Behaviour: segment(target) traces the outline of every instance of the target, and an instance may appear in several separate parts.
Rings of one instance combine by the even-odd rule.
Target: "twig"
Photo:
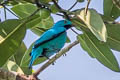
[[[27,17],[31,17],[37,13],[40,9],[39,7],[36,11],[35,11],[29,16]]]
[[[60,11],[62,11],[62,9],[57,3],[55,0],[52,0],[56,6],[59,10]]]
[[[88,0],[87,5],[85,9],[85,15],[87,15],[88,8],[91,0]]]
[[[77,33],[72,27],[71,29],[75,34],[79,35],[78,31]]]
[[[4,15],[5,21],[7,19],[6,10],[4,7]]]
[[[45,8],[46,6],[42,4],[39,3],[39,0],[35,0],[35,4],[36,4],[38,8]]]
[[[60,14],[56,13],[58,14],[54,14],[56,15],[64,17],[64,15]]]
[[[12,14],[18,18],[20,18],[10,10],[3,4],[0,5],[2,6]]]
[[[38,8],[43,8],[47,9],[51,12],[52,11],[48,8],[50,7],[48,7],[44,4],[39,3],[39,0],[35,0],[35,4],[36,4]]]
[[[64,10],[59,6],[55,0],[52,0],[61,13],[63,13],[65,15],[66,19],[70,20],[70,18]]]
[[[71,48],[79,43],[79,41],[75,41],[60,51],[53,57],[41,67],[34,73],[32,74],[36,77],[37,76],[45,69],[51,64],[53,63],[60,57],[64,54],[71,49]]]
[[[77,0],[76,1],[68,10],[69,12],[74,6],[75,8],[75,5],[79,2]]]
[[[109,24],[120,24],[120,22],[112,21],[104,21],[104,23]]]

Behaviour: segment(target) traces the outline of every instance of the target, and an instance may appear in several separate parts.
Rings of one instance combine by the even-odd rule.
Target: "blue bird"
[[[31,68],[34,61],[35,60],[39,57],[44,57],[48,58],[53,55],[53,54],[58,52],[64,45],[66,41],[67,36],[66,34],[66,30],[70,28],[71,26],[72,28],[72,24],[71,21],[67,20],[61,20],[59,21],[55,24],[54,25],[52,28],[43,33],[39,39],[35,41],[35,43],[30,54],[31,58],[29,65],[29,68]]]

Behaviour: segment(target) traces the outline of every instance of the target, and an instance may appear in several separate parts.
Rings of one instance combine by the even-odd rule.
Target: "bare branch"
[[[4,7],[4,17],[6,21],[7,18],[6,9]]]
[[[68,10],[69,12],[72,8],[73,10],[73,6],[74,8],[75,6],[78,2],[77,0]]]
[[[70,20],[70,18],[65,11],[66,10],[64,10],[59,6],[55,0],[52,0],[61,13],[63,13],[65,15],[66,19]]]
[[[64,15],[60,14],[56,13],[58,14],[54,14],[62,17],[64,17]]]
[[[79,33],[72,28],[71,29],[75,34],[79,35]]]
[[[10,72],[6,70],[0,68],[0,80],[5,80],[9,79],[10,80],[15,80],[16,78],[16,73]]]
[[[19,18],[17,15],[7,8],[4,4],[0,4],[0,5],[4,7],[4,9],[8,10],[9,12],[18,18]]]

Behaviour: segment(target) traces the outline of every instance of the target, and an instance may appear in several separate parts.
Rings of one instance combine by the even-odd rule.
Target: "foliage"
[[[19,18],[15,19],[6,19],[2,22],[0,22],[0,67],[7,69],[10,71],[14,71],[26,74],[31,74],[33,70],[29,69],[28,70],[28,65],[30,58],[29,54],[32,48],[33,42],[28,50],[26,46],[23,41],[24,37],[26,34],[26,30],[30,30],[34,33],[39,36],[44,32],[53,26],[54,22],[53,18],[52,18],[51,14],[57,14],[61,13],[61,12],[57,6],[53,2],[51,5],[52,0],[39,0],[39,2],[43,4],[40,4],[46,7],[41,7],[34,4],[36,4],[34,0],[9,0],[3,1],[5,0],[0,0],[1,6],[3,6],[2,8],[4,8],[9,11],[13,11],[14,13],[11,12],[12,14],[17,16]],[[88,9],[86,14],[86,8],[79,9],[72,11],[68,10],[64,10],[70,17],[73,24],[76,29],[83,32],[82,34],[77,34],[77,38],[76,38],[79,42],[82,48],[93,58],[95,58],[101,63],[105,66],[114,71],[119,72],[120,72],[119,64],[118,63],[114,55],[111,50],[112,49],[118,51],[120,51],[120,23],[116,23],[114,22],[120,15],[120,6],[114,3],[115,0],[104,0],[103,6],[104,8],[104,14],[100,14],[94,9]],[[39,64],[45,61],[46,59],[44,56],[43,58],[37,59],[34,64],[34,65]],[[13,7],[10,10],[6,7],[5,6],[9,6]],[[84,0],[77,0],[77,2],[84,2]],[[68,42],[70,42],[69,37],[67,41]],[[5,16],[6,15],[8,13],[4,12]],[[62,17],[66,19],[65,15]],[[60,16],[62,15],[57,15]]]

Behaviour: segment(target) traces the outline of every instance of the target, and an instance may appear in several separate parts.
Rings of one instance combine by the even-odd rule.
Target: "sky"
[[[119,73],[112,71],[104,66],[99,62],[95,59],[91,58],[80,46],[79,44],[75,46],[68,52],[67,51],[67,56],[63,56],[56,61],[55,65],[51,65],[40,74],[39,77],[42,80],[120,80],[120,73]],[[103,12],[103,0],[91,0],[91,2],[89,8],[92,8],[98,10],[96,11],[102,14]],[[24,41],[27,46],[27,49],[36,39],[40,38],[34,34],[29,30],[28,30],[26,35]],[[71,5],[76,1],[74,0],[59,0],[59,5],[65,9],[69,9]],[[76,34],[75,34],[70,30],[68,30],[67,33],[72,42],[76,40]],[[83,3],[81,3],[77,4],[73,10],[75,9],[79,9],[80,8],[85,7],[86,3],[87,0]],[[114,51],[113,51],[119,63],[120,65],[120,52]],[[52,15],[54,19],[55,23],[56,22],[62,19],[62,17],[59,17],[55,15]],[[32,67],[36,70],[43,64],[39,64],[41,65],[39,65]],[[8,18],[16,18],[10,14],[9,13]],[[67,43],[65,46],[68,45]]]

